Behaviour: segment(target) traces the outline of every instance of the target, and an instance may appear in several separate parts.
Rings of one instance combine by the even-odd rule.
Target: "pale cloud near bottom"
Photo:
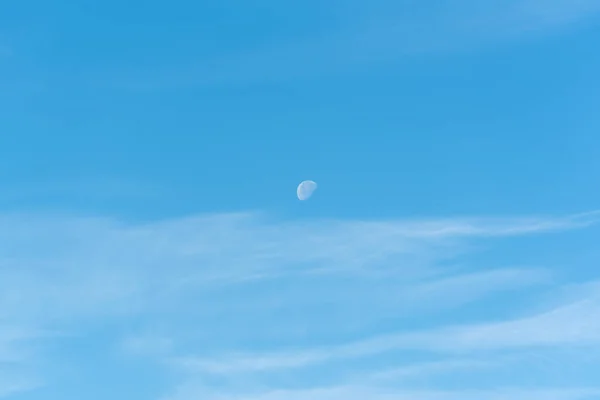
[[[116,219],[34,214],[5,215],[0,218],[0,361],[11,363],[24,381],[48,377],[34,366],[45,357],[44,344],[56,342],[62,335],[89,336],[109,322],[126,321],[136,329],[114,332],[116,349],[129,357],[146,359],[160,369],[180,377],[180,385],[161,398],[172,400],[217,399],[277,400],[282,399],[501,399],[509,393],[511,399],[586,399],[598,394],[584,377],[572,387],[549,388],[541,364],[533,368],[539,390],[495,392],[483,387],[450,388],[442,376],[491,373],[534,352],[587,350],[588,355],[600,352],[600,283],[563,280],[560,272],[543,266],[520,265],[518,256],[510,264],[487,266],[479,253],[495,244],[593,232],[599,213],[593,212],[564,217],[482,218],[382,221],[284,221],[253,213],[205,215],[147,223],[130,223]],[[573,294],[550,304],[539,303],[545,295],[563,292],[568,286]],[[496,387],[519,387],[504,376]],[[429,382],[429,388],[417,387],[416,382]]]
[[[201,391],[193,390],[187,393],[184,391],[168,399],[175,400],[184,400],[206,398],[217,400],[350,400],[483,400],[591,400],[598,398],[600,390],[596,389],[568,389],[546,390],[542,389],[518,390],[512,389],[489,391],[411,391],[393,391],[357,386],[345,386],[345,387],[299,391],[276,391],[255,395],[207,395]]]
[[[452,353],[467,353],[480,350],[490,350],[552,346],[561,345],[579,346],[600,345],[600,283],[593,292],[583,294],[580,300],[529,317],[499,322],[446,327],[428,331],[391,335],[377,336],[365,340],[332,347],[319,351],[277,355],[250,355],[222,360],[222,365],[184,360],[189,366],[213,372],[232,372],[236,370],[259,370],[298,367],[338,358],[350,359],[395,350],[421,350],[429,352]]]

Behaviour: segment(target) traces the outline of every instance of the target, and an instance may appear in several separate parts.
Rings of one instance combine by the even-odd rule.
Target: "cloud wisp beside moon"
[[[305,180],[298,185],[297,190],[297,195],[298,199],[303,201],[309,199],[317,188],[317,183],[311,180]]]

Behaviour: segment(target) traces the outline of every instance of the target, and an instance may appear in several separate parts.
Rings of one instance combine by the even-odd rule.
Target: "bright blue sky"
[[[199,400],[520,400],[584,400],[600,398],[596,369],[600,368],[600,287],[598,238],[600,163],[600,3],[596,0],[332,1],[157,1],[49,2],[22,0],[0,4],[0,398],[20,400]],[[317,181],[320,187],[310,201],[298,202],[294,188],[303,178]]]

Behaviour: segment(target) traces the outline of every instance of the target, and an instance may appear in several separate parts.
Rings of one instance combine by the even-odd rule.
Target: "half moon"
[[[316,182],[309,180],[305,180],[298,185],[297,190],[297,196],[299,200],[305,200],[309,199],[317,188],[317,186]]]

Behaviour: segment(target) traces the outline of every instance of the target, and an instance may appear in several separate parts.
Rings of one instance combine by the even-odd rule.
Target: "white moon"
[[[314,192],[317,188],[317,186],[316,182],[309,180],[305,180],[298,185],[297,190],[297,196],[299,200],[306,200],[311,197]]]

